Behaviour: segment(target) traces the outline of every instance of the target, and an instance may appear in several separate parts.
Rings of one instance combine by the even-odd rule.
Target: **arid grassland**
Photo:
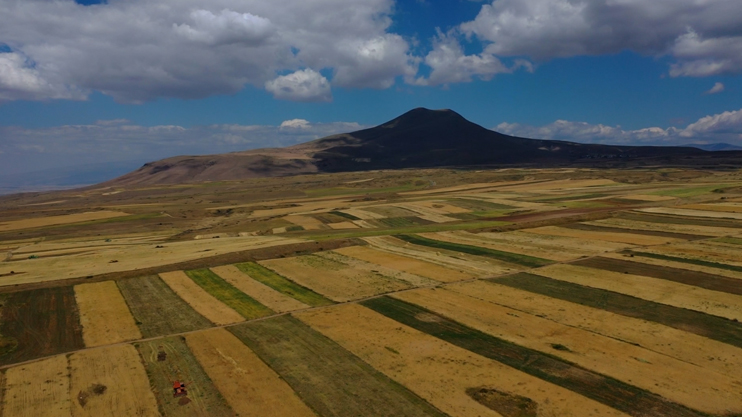
[[[0,197],[0,415],[5,416],[244,416],[436,416],[567,417],[571,416],[728,417],[742,414],[742,171],[646,167],[629,169],[530,169],[377,171],[124,188],[96,188]]]

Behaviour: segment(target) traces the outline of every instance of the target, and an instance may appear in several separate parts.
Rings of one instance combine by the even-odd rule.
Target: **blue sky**
[[[111,0],[103,4],[93,1],[0,0],[0,175],[55,167],[130,160],[133,165],[172,155],[223,152],[267,146],[284,146],[338,132],[382,123],[414,107],[451,108],[475,123],[509,134],[586,142],[633,144],[742,143],[742,2],[731,0],[699,2],[692,0],[495,0],[285,0]]]

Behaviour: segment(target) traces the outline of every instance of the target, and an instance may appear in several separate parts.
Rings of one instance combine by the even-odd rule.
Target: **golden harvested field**
[[[131,416],[160,416],[154,395],[150,388],[146,373],[138,353],[132,345],[125,344],[116,346],[83,351],[71,355],[69,359],[71,372],[70,393],[72,397],[72,415],[76,417]]]
[[[515,253],[557,261],[566,261],[578,258],[582,254],[555,248],[549,248],[534,246],[520,243],[521,241],[515,242],[491,239],[483,234],[475,234],[464,232],[455,231],[453,232],[446,232],[423,234],[423,236],[433,239],[447,242],[464,244],[493,249],[508,252]],[[499,237],[505,234],[497,234],[493,236]]]
[[[697,335],[644,320],[625,316],[517,289],[492,282],[475,281],[445,287],[449,290],[498,305],[514,309],[519,316],[530,315],[547,319],[571,327],[584,329],[593,333],[645,348],[694,365],[735,378],[738,376],[738,367],[742,365],[742,358],[738,348]]]
[[[659,279],[578,266],[566,265],[552,265],[533,271],[538,275],[586,286],[620,293],[643,299],[673,306],[697,311],[734,320],[742,320],[742,296],[735,295]]]
[[[4,416],[33,417],[69,417],[71,413],[70,383],[68,365],[68,361],[65,355],[58,355],[50,358],[27,364],[21,365],[8,369],[5,375],[5,386],[2,411]]]
[[[635,234],[619,233],[578,230],[561,227],[549,226],[525,230],[529,233],[556,236],[560,236],[596,240],[600,240],[612,242],[623,243],[634,245],[659,245],[681,241],[679,239],[657,236],[651,236]]]
[[[233,265],[227,265],[212,268],[211,270],[238,289],[274,311],[278,313],[309,308],[309,306],[295,299],[281,293],[253,279]]]
[[[642,201],[649,202],[655,202],[675,200],[677,199],[676,197],[659,195],[643,194],[630,194],[626,195],[621,195],[621,199],[632,200]]]
[[[422,219],[437,223],[443,223],[447,222],[458,221],[458,219],[441,214],[439,209],[430,208],[418,203],[411,203],[407,204],[395,204],[395,207],[397,207],[405,209],[415,213]]]
[[[190,334],[186,336],[186,343],[214,384],[237,414],[247,416],[286,416],[309,417],[315,415],[299,398],[286,382],[245,345],[231,333],[223,329],[213,329]]]
[[[523,346],[554,355],[593,371],[624,381],[631,380],[633,385],[651,391],[680,404],[710,413],[722,413],[728,410],[742,411],[742,398],[737,393],[739,381],[644,348],[590,332],[554,322],[548,319],[522,313],[515,309],[478,299],[445,289],[422,289],[396,294],[394,297],[426,308],[473,328]],[[567,350],[558,350],[551,347],[557,345],[566,346]],[[683,381],[682,386],[676,381]]]
[[[386,216],[359,208],[357,209],[351,209],[339,210],[342,212],[356,217],[362,220],[369,220],[385,218]]]
[[[482,277],[498,275],[515,272],[521,269],[511,264],[507,263],[466,254],[443,250],[439,250],[418,245],[413,245],[393,237],[375,237],[364,239],[373,247],[388,252],[421,260],[439,265],[446,268],[458,270],[464,273],[472,275],[476,277]]]
[[[113,211],[96,211],[94,212],[89,212],[57,216],[48,216],[37,218],[4,222],[0,222],[0,232],[26,229],[82,222],[107,219],[129,215],[128,213]]]
[[[353,268],[361,271],[365,271],[371,273],[377,273],[387,277],[390,277],[396,280],[406,282],[415,287],[424,286],[433,286],[441,283],[435,280],[382,265],[376,264],[352,257],[344,255],[335,251],[328,251],[326,252],[320,252],[314,255],[327,260]]]
[[[586,398],[503,365],[472,353],[410,328],[361,306],[350,304],[326,310],[298,313],[296,317],[330,338],[386,375],[404,385],[442,411],[451,415],[468,417],[495,416],[499,414],[477,402],[465,393],[468,388],[486,387],[528,398],[538,403],[540,412],[548,416],[622,416],[625,415]]]
[[[183,271],[174,271],[160,274],[161,279],[181,298],[200,314],[212,322],[218,325],[225,325],[245,321],[242,316],[208,293],[187,276]]]
[[[337,253],[379,265],[383,265],[391,268],[443,282],[454,282],[473,278],[473,276],[457,270],[442,267],[432,263],[418,260],[411,257],[402,256],[368,247],[356,246],[334,250]]]
[[[422,416],[567,417],[571,416],[728,417],[742,412],[742,257],[742,172],[730,169],[574,168],[560,169],[420,169],[326,174],[173,185],[108,187],[0,197],[0,359],[1,415],[14,416],[253,416]],[[184,382],[188,395],[173,396],[173,383]]]
[[[724,236],[738,234],[742,231],[738,229],[728,228],[722,227],[704,226],[689,224],[685,225],[679,224],[657,223],[629,220],[617,218],[608,219],[586,222],[583,223],[598,226],[613,227],[634,230],[644,230],[666,232],[691,234],[707,236]]]
[[[616,251],[634,247],[634,245],[624,243],[560,236],[528,233],[529,229],[521,231],[498,233],[479,233],[474,236],[461,232],[451,232],[452,235],[481,239],[491,244],[504,245],[503,248],[511,247],[513,252],[519,252],[522,247],[537,251],[543,251],[541,257],[557,260],[568,260],[583,256],[591,256],[603,253]]]
[[[332,223],[326,224],[332,229],[356,229],[360,227],[352,222],[348,221],[349,222],[344,222]]]
[[[284,219],[290,222],[303,227],[306,230],[317,230],[323,228],[323,223],[313,217],[296,215],[291,215],[289,216],[285,216]]]
[[[706,241],[681,243],[654,248],[648,248],[645,252],[664,254],[682,258],[699,259],[707,261],[738,266],[742,266],[742,256],[740,256],[740,248],[736,245],[729,245],[718,242]]]
[[[671,267],[693,271],[703,272],[715,275],[738,279],[742,279],[742,272],[700,265],[698,265],[677,261],[635,256],[632,261],[646,264]],[[608,258],[626,260],[626,254],[614,253],[604,255],[603,256]],[[662,253],[653,247],[652,250],[644,250],[644,252],[651,253]]]
[[[671,214],[681,216],[700,217],[732,219],[742,220],[742,213],[712,211],[707,209],[703,210],[666,207],[660,208],[651,208],[639,209],[638,211],[649,213]]]
[[[301,242],[295,239],[287,239],[275,236],[250,236],[244,237],[181,241],[162,244],[156,243],[142,243],[110,248],[106,247],[96,248],[92,251],[70,255],[35,259],[27,259],[36,253],[27,250],[28,257],[17,261],[0,263],[0,275],[8,274],[12,271],[23,271],[24,273],[4,278],[0,286],[31,283],[72,278],[86,277],[86,276],[132,270],[171,264],[234,252]],[[154,246],[165,246],[158,249]]]
[[[519,184],[501,187],[500,189],[506,192],[545,192],[559,190],[579,190],[584,188],[610,186],[617,184],[609,179],[595,179],[579,180],[567,179],[565,180],[558,180],[539,182],[528,184]]]
[[[317,256],[309,255],[283,259],[268,260],[259,262],[263,266],[267,267],[297,283],[329,298],[335,301],[342,302],[359,299],[403,289],[410,288],[410,285],[404,282],[382,274],[356,269],[340,263]]]
[[[115,282],[111,281],[97,283],[75,285],[75,296],[80,312],[80,322],[83,328],[83,339],[87,347],[98,346],[131,340],[140,339],[142,336],[130,312],[128,307]]]
[[[693,204],[680,206],[680,208],[696,210],[711,211],[719,212],[736,213],[742,213],[742,205],[734,203],[717,203],[715,204]]]

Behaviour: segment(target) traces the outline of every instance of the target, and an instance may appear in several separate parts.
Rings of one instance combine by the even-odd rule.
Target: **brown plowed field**
[[[0,364],[9,364],[84,348],[82,329],[79,318],[79,314],[72,287],[59,287],[59,288],[36,290],[20,292],[8,295],[2,307],[2,323],[0,323],[0,333],[10,345],[16,344],[14,349],[8,348],[3,350],[4,354],[0,355]]]

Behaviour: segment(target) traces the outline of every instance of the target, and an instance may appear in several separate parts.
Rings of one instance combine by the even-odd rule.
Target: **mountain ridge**
[[[708,157],[709,152],[690,146],[661,147],[588,144],[564,141],[523,138],[502,134],[475,124],[451,109],[435,110],[416,108],[378,126],[347,133],[337,134],[284,148],[266,148],[215,155],[193,156],[177,156],[148,163],[134,171],[99,185],[106,186],[122,186],[170,184],[318,173],[411,168],[497,166],[527,166],[606,165],[663,163]],[[726,151],[725,156],[739,156],[742,162],[742,152]]]

